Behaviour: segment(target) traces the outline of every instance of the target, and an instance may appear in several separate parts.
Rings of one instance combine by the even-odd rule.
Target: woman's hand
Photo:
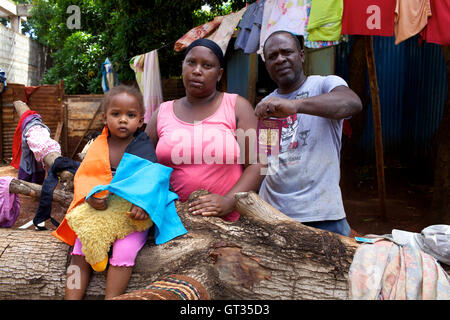
[[[107,197],[101,198],[97,198],[93,196],[92,196],[87,199],[86,200],[87,203],[92,207],[97,210],[106,210],[108,206],[107,203]]]
[[[146,211],[139,207],[133,204],[129,212],[129,217],[135,220],[143,220],[149,217],[149,216],[146,212]]]
[[[234,198],[225,196],[221,196],[217,194],[210,194],[201,196],[196,200],[189,204],[189,210],[193,215],[212,216],[216,216],[221,217],[226,215],[234,210],[235,203]]]

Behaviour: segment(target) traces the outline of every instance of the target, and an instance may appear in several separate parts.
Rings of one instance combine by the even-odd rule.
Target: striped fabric
[[[160,280],[153,282],[144,289],[134,291],[114,298],[114,300],[210,300],[209,295],[203,285],[191,277],[180,275],[170,275]]]

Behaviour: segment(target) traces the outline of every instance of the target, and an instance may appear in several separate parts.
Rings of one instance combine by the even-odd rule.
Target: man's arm
[[[345,86],[339,86],[327,93],[312,97],[293,100],[284,99],[276,97],[270,97],[258,103],[255,109],[255,113],[258,118],[265,118],[272,117],[283,118],[296,113],[300,113],[323,117],[333,119],[343,119],[358,113],[362,110],[362,104],[360,99],[352,90]]]

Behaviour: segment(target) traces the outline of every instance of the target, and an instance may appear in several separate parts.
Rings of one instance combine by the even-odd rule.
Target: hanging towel
[[[449,30],[450,26],[450,0],[438,0],[434,1],[430,1],[432,16],[428,19],[428,23],[424,30],[420,33],[423,40],[429,43],[434,43],[446,46],[450,45],[450,34]]]
[[[427,24],[428,19],[431,15],[430,0],[397,0],[394,23],[395,43],[397,45],[403,41],[421,32]]]
[[[219,27],[214,33],[207,37],[209,39],[217,43],[222,50],[224,57],[226,52],[228,44],[238,24],[241,19],[247,8],[245,7],[235,13],[232,13],[225,16],[222,22]]]
[[[144,91],[143,95],[144,99],[145,110],[144,122],[148,123],[152,114],[159,106],[163,101],[163,96],[162,92],[160,70],[159,66],[159,62],[157,50],[154,50],[150,52],[145,54],[145,61],[143,77]]]
[[[316,0],[312,2],[307,30],[309,33],[309,41],[338,41],[341,35],[343,7],[343,0]]]
[[[283,30],[288,31],[296,35],[304,35],[305,25],[307,17],[306,6],[305,1],[285,0],[281,1],[268,0],[265,2],[262,23],[260,41],[260,46],[258,53],[262,55],[264,43],[269,36],[271,34],[276,31]]]
[[[342,34],[355,35],[364,35],[385,36],[389,37],[393,36],[394,30],[394,13],[396,5],[396,0],[344,0],[342,24]]]
[[[204,24],[196,27],[190,30],[184,35],[179,39],[176,42],[173,49],[177,52],[181,51],[185,49],[194,41],[200,38],[204,38],[212,34],[221,24],[225,16],[218,16],[211,21]]]
[[[305,23],[304,38],[304,46],[310,48],[321,48],[328,47],[330,46],[339,44],[340,40],[334,41],[310,41],[309,38],[309,34],[307,30],[307,28],[309,21],[310,12],[311,10],[312,0],[306,0],[307,19]]]
[[[74,178],[74,199],[69,207],[68,212],[93,194],[101,191],[108,190],[145,210],[150,216],[155,225],[155,244],[161,244],[187,232],[177,214],[174,202],[179,197],[169,190],[169,181],[172,169],[161,165],[157,163],[156,156],[153,145],[147,135],[143,132],[139,133],[133,141],[127,148],[113,178],[108,157],[104,155],[109,154],[107,139],[109,130],[105,127],[102,133],[91,145]],[[70,245],[74,244],[76,236],[65,218],[58,228],[52,234]]]
[[[153,50],[153,51],[133,57],[130,61],[130,66],[135,73],[137,83],[143,96],[145,109],[144,123],[148,123],[153,113],[163,101],[163,94],[162,89],[158,55],[157,50]]]
[[[19,198],[17,194],[11,194],[9,191],[10,184],[13,178],[14,177],[10,177],[6,176],[4,177],[0,177],[0,227],[12,227],[16,221],[18,216],[20,212],[20,203]]]
[[[118,77],[114,70],[109,58],[106,58],[105,62],[101,64],[103,65],[101,66],[102,74],[102,88],[105,93],[115,86],[117,86],[119,83]]]
[[[134,57],[130,59],[130,67],[135,73],[136,80],[142,94],[144,93],[144,88],[143,77],[145,61],[145,54],[141,54]]]

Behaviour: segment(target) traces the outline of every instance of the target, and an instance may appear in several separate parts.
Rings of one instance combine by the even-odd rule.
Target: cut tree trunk
[[[151,237],[139,254],[126,292],[144,288],[149,284],[169,274],[180,274],[192,277],[204,285],[212,299],[348,299],[348,273],[357,245],[353,239],[303,225],[291,219],[266,203],[253,192],[236,194],[238,211],[242,214],[238,222],[226,222],[219,218],[194,216],[187,212],[188,203],[207,191],[195,191],[186,203],[176,202],[178,214],[189,233],[161,245],[155,245]],[[0,229],[0,299],[62,299],[64,294],[66,269],[69,262],[69,247],[52,236],[49,231],[29,231]],[[106,273],[94,273],[86,292],[86,298],[104,298]]]

